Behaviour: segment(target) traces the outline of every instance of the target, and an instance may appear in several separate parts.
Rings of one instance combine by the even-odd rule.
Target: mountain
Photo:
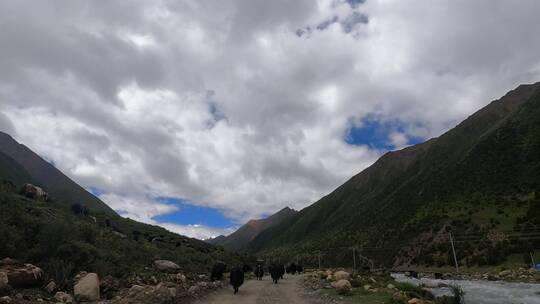
[[[110,275],[120,278],[125,278],[135,275],[159,277],[163,275],[152,267],[154,260],[164,259],[170,260],[179,265],[186,274],[198,274],[207,272],[214,262],[218,260],[234,265],[245,262],[244,258],[199,240],[172,233],[161,227],[141,223],[121,217],[96,198],[26,147],[17,143],[9,135],[0,133],[0,245],[0,258],[10,257],[26,263],[31,263],[43,268],[49,278],[60,284],[70,281],[80,270],[96,272],[103,277]],[[17,190],[24,183],[29,182],[44,187],[54,198],[49,201],[34,200],[19,194]],[[89,209],[73,208],[72,203],[84,204]]]
[[[237,230],[233,233],[227,236],[220,236],[210,240],[208,242],[215,245],[222,245],[226,250],[239,251],[245,249],[246,245],[250,242],[263,231],[271,227],[273,227],[279,224],[296,213],[296,211],[288,207],[287,207],[264,219],[251,220]]]
[[[95,211],[100,211],[110,215],[116,215],[115,211],[108,206],[103,202],[80,186],[38,155],[25,146],[17,142],[8,134],[0,132],[0,178],[12,181],[20,186],[24,183],[33,183],[43,188],[56,200],[67,205],[77,203]]]
[[[540,246],[540,83],[529,85],[522,85],[480,110],[452,129],[441,136],[399,151],[388,152],[372,165],[323,198],[277,225],[262,232],[248,246],[248,251],[283,256],[302,256],[313,263],[319,250],[325,254],[325,261],[342,265],[346,262],[352,264],[350,248],[355,247],[366,258],[385,265],[452,265],[449,232],[454,235],[458,260],[462,264],[473,265],[498,264],[510,259],[523,259]]]
[[[218,236],[213,238],[209,238],[204,241],[212,245],[218,245],[226,239],[226,236],[222,235],[220,235]]]

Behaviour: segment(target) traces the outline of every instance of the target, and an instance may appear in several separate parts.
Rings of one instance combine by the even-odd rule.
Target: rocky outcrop
[[[100,287],[99,278],[96,273],[87,273],[83,272],[76,276],[75,280],[74,289],[74,294],[77,301],[83,302],[87,302],[96,301],[100,300]]]
[[[4,272],[7,277],[7,284],[14,288],[25,288],[38,286],[42,284],[44,275],[42,270],[38,267],[31,264],[18,264],[10,259],[7,264],[4,258],[3,264],[0,268],[0,272]],[[3,280],[5,281],[5,277]]]
[[[157,260],[153,262],[155,266],[159,271],[167,273],[174,273],[172,274],[179,272],[180,268],[177,264],[171,261],[167,260]]]

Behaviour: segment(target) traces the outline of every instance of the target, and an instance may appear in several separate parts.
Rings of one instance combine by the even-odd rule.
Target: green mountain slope
[[[332,248],[360,247],[365,256],[380,263],[401,265],[406,264],[446,265],[452,262],[448,255],[449,251],[448,232],[452,231],[459,239],[458,254],[461,263],[475,264],[497,264],[514,254],[527,254],[529,249],[540,248],[540,244],[531,232],[540,232],[537,217],[526,216],[539,208],[540,197],[540,84],[523,85],[482,109],[442,136],[418,145],[385,154],[374,164],[320,200],[279,225],[263,232],[249,244],[251,251],[284,255],[301,254]],[[346,249],[343,255],[338,252],[331,258],[351,260]]]
[[[13,258],[40,266],[58,283],[63,284],[81,270],[98,272],[100,276],[111,275],[121,278],[128,278],[136,275],[148,279],[152,276],[160,277],[162,275],[153,268],[153,261],[159,259],[171,260],[179,265],[183,273],[188,274],[207,273],[215,261],[220,260],[233,265],[239,263],[243,258],[201,241],[176,234],[157,226],[148,225],[119,217],[112,218],[100,212],[78,212],[54,203],[30,200],[0,185],[0,256]]]
[[[11,180],[19,186],[24,183],[31,182],[45,189],[56,201],[69,205],[76,203],[83,205],[92,210],[105,212],[110,215],[117,215],[114,211],[103,202],[70,179],[60,171],[25,146],[15,141],[12,137],[7,134],[0,132],[0,151],[2,154],[0,161],[4,164],[12,163],[9,165],[4,165],[0,166],[0,174],[4,179]]]

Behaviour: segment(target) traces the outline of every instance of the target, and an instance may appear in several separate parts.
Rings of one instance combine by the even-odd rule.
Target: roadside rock
[[[77,301],[83,302],[87,302],[96,301],[100,300],[100,287],[99,278],[96,273],[88,273],[85,275],[77,275],[78,280],[76,282],[74,286],[74,294]]]
[[[422,300],[417,298],[414,298],[410,300],[406,303],[411,304],[424,304],[424,300],[423,302]]]
[[[200,289],[198,286],[192,286],[188,289],[188,293],[191,295],[194,295],[198,293]]]
[[[352,288],[351,283],[347,280],[343,279],[338,281],[337,281],[334,286],[338,294],[346,294],[350,293]]]
[[[11,303],[12,299],[8,296],[5,296],[0,298],[0,303]]]
[[[173,262],[168,260],[158,260],[154,261],[154,263],[155,266],[159,271],[167,273],[176,273],[180,270],[180,266],[179,266]]]
[[[348,272],[342,271],[337,271],[334,275],[334,277],[336,281],[345,280],[349,280],[350,278],[350,274]]]
[[[12,289],[10,285],[8,283],[8,277],[6,272],[0,272],[0,296],[6,296],[10,294]]]
[[[512,273],[512,271],[508,270],[504,270],[500,272],[499,271],[499,276],[501,277],[505,277],[511,275]]]
[[[51,294],[56,290],[57,286],[55,282],[54,281],[50,281],[44,288],[49,294]]]
[[[69,294],[64,292],[59,291],[54,295],[54,299],[59,302],[64,303],[73,303],[74,301],[73,297]]]

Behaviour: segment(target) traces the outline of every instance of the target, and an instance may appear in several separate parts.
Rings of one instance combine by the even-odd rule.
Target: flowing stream
[[[465,304],[540,304],[540,284],[520,283],[497,281],[471,280],[442,280],[427,278],[416,279],[407,277],[401,273],[391,274],[397,282],[407,282],[417,285],[424,284],[428,286],[438,286],[439,284],[452,285],[459,285],[465,293]],[[431,289],[435,296],[451,295],[449,287],[436,287]]]

